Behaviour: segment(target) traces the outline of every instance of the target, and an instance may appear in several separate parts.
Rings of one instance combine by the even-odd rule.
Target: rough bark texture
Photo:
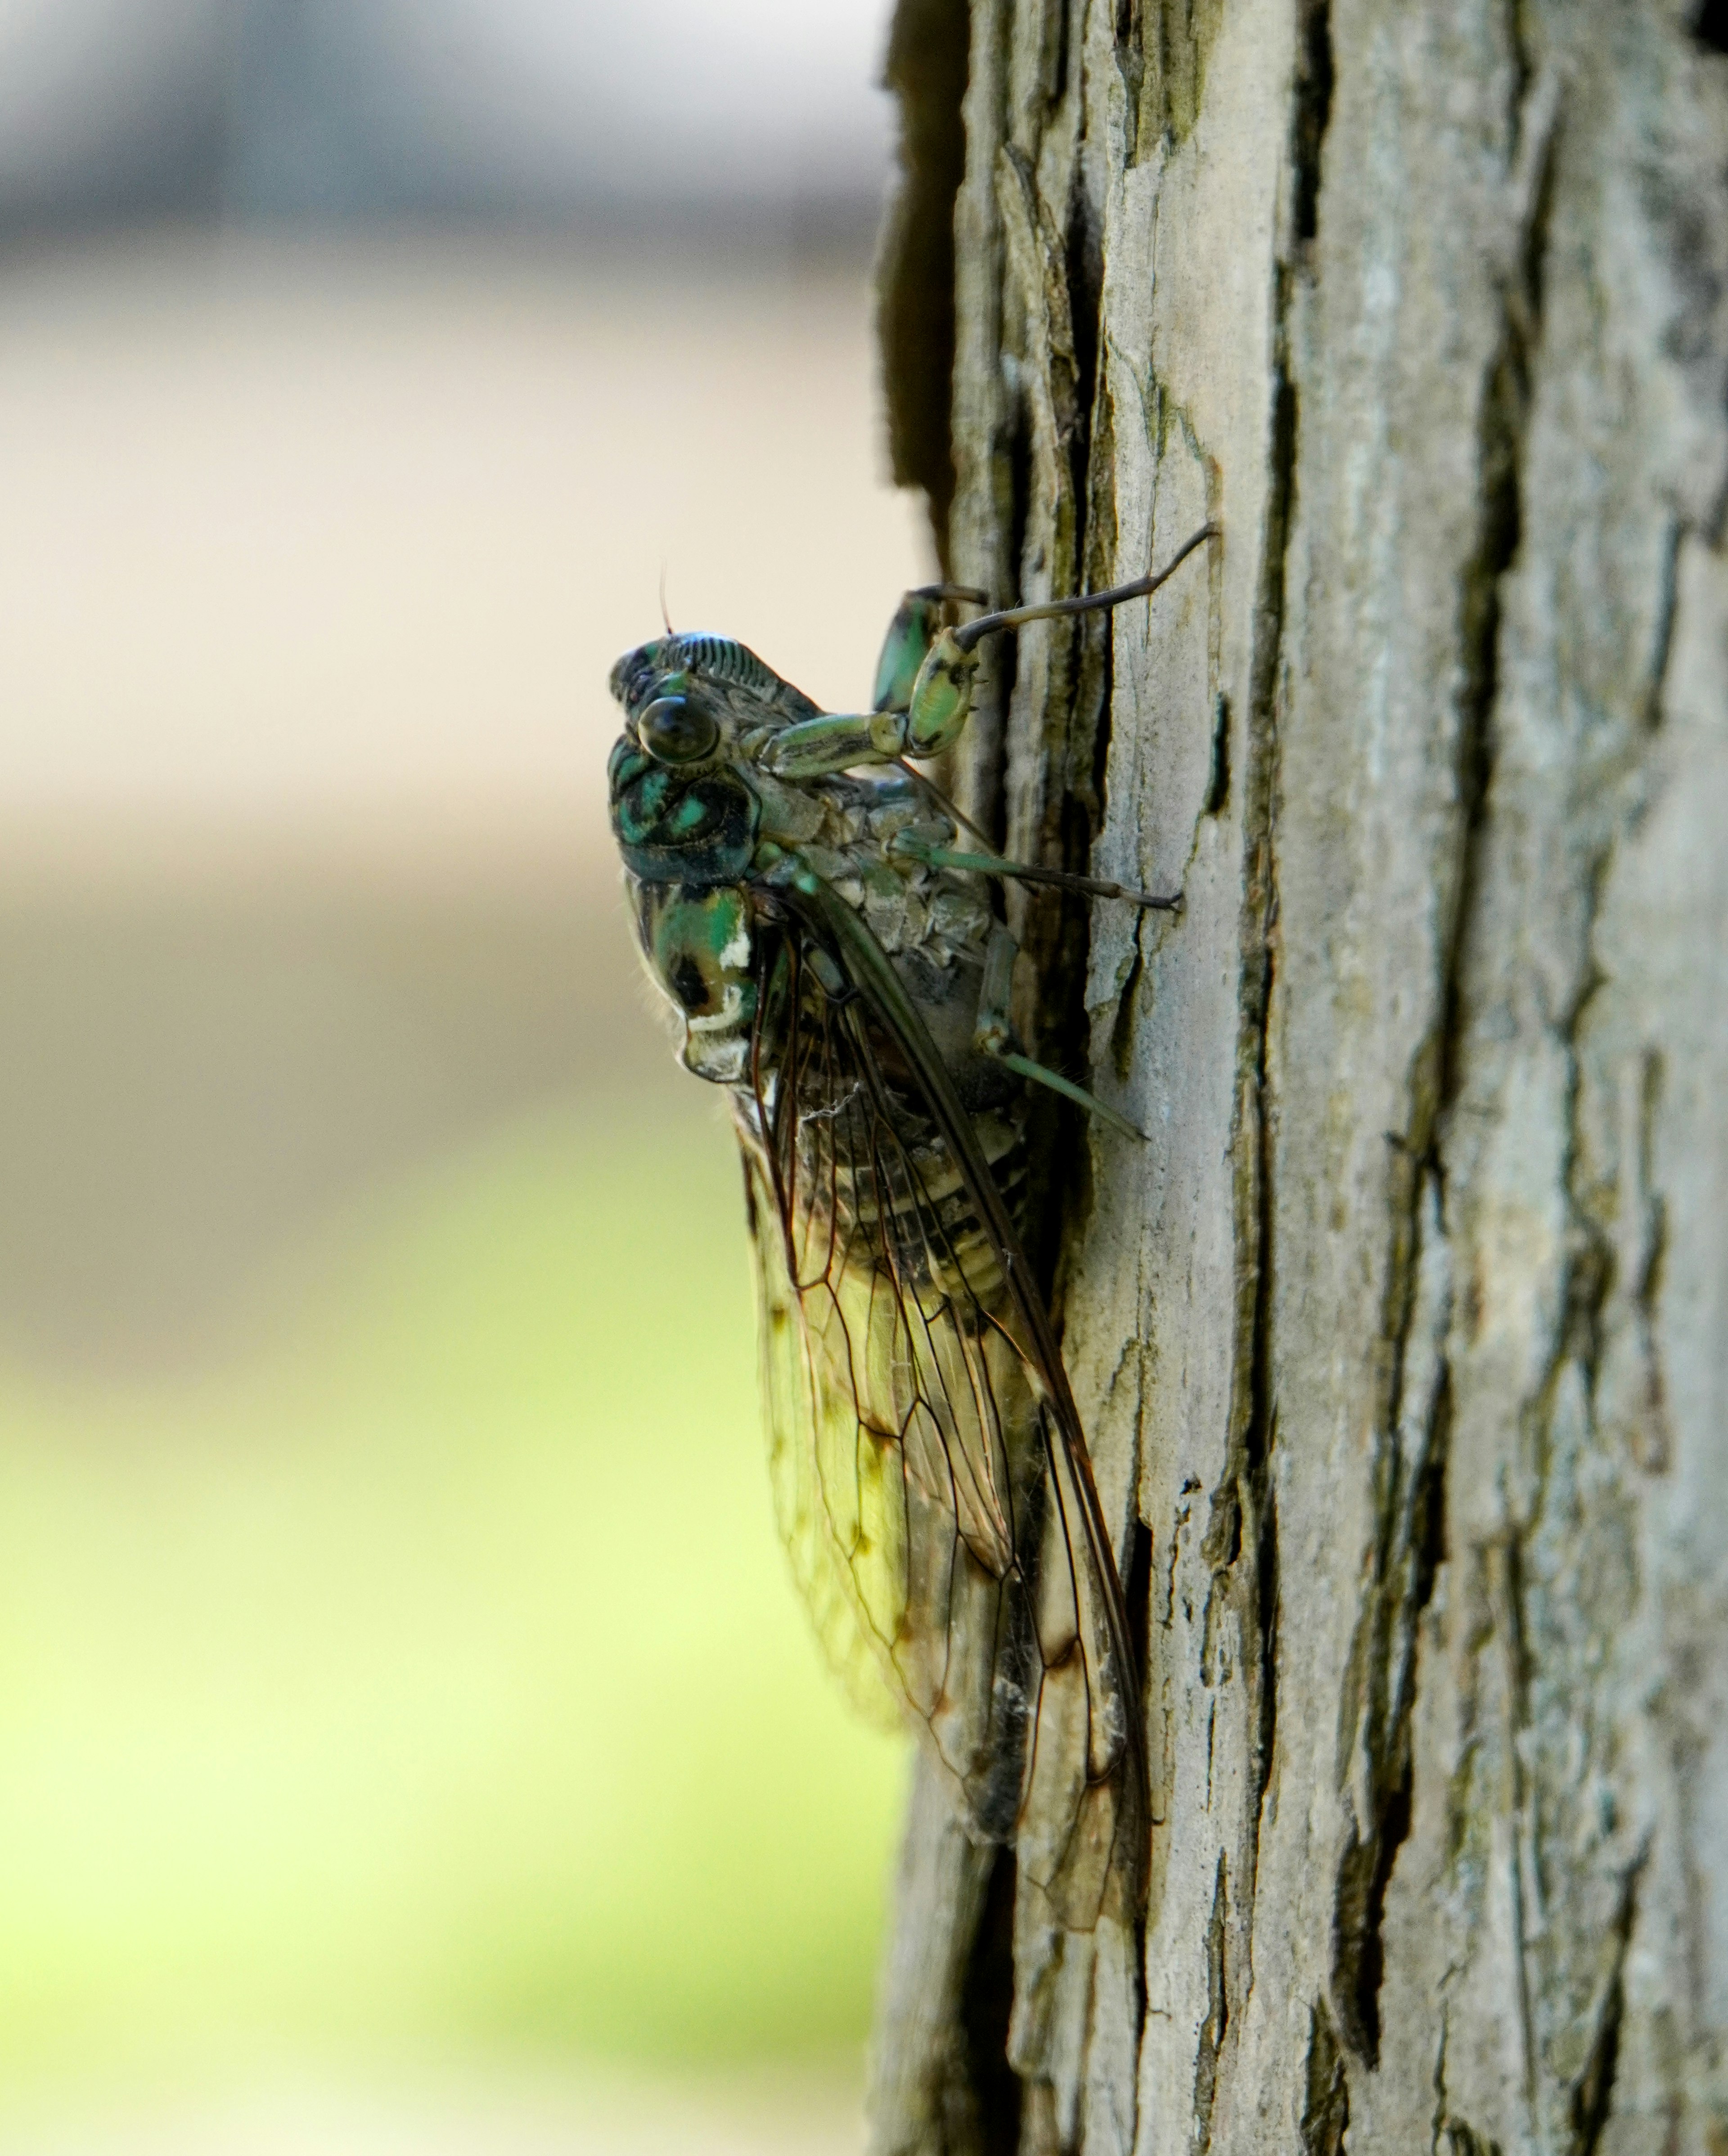
[[[883,270],[892,319],[937,325],[891,352],[890,394],[914,410],[908,370],[952,375],[954,493],[941,541],[952,575],[1005,599],[1057,595],[1139,573],[1211,515],[1225,536],[1154,602],[1003,649],[962,785],[1015,855],[1187,892],[1180,917],[1014,906],[1036,967],[1039,1040],[1151,1132],[1140,1149],[1094,1125],[1055,1156],[1065,1348],[1144,1636],[1155,1822],[1145,1933],[1064,1941],[1011,1925],[1012,1880],[955,1831],[933,1786],[914,1804],[877,2050],[872,2133],[877,2151],[1680,2152],[1728,2152],[1728,69],[1721,10],[1593,0],[972,0],[949,331],[918,281],[941,251],[891,246]],[[922,0],[919,33],[953,56],[967,11]]]

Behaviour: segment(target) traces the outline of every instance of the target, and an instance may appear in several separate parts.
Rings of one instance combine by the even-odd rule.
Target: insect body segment
[[[735,1084],[744,1079],[749,1029],[757,1003],[752,921],[746,894],[741,886],[702,886],[639,881],[635,890],[638,937],[654,975],[677,1002],[686,1029],[681,1058],[694,1075],[717,1083]]]
[[[624,656],[611,675],[626,725],[609,764],[612,814],[645,958],[680,1024],[687,1067],[729,1090],[745,1164],[757,1263],[763,1383],[779,1523],[824,1648],[858,1698],[897,1697],[952,1774],[973,1832],[1017,1843],[1022,1877],[1065,1924],[1087,1929],[1103,1909],[1129,1913],[1140,1897],[1147,1810],[1139,1685],[1113,1549],[1052,1323],[1021,1244],[1017,1214],[1026,1178],[1026,1081],[1045,1084],[1131,1130],[1077,1085],[1026,1057],[1008,1018],[1015,942],[991,910],[981,876],[1022,875],[1148,906],[1172,901],[958,850],[958,820],[915,772],[880,768],[949,744],[965,724],[980,637],[1046,613],[1116,603],[1159,582],[947,627],[944,611],[981,595],[937,586],[908,595],[888,635],[870,713],[826,714],[737,642],[671,633]]]

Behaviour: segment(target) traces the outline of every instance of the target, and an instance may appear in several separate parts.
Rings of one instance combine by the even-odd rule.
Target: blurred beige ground
[[[687,1938],[669,1902],[633,1976],[651,1998],[656,1953],[712,2007],[708,2057],[808,1998],[810,2042],[859,2036],[898,1775],[833,1709],[774,1553],[750,1393],[742,1222],[712,1096],[676,1070],[636,974],[604,820],[610,661],[658,627],[661,574],[676,623],[732,632],[830,705],[861,702],[898,590],[928,572],[913,506],[882,484],[864,267],[603,259],[505,241],[327,243],[156,237],[8,262],[0,275],[0,1475],[14,1551],[0,1606],[10,1706],[0,1757],[1,2149],[26,2156],[176,2152],[845,2149],[857,2141],[852,2066],[763,2081],[617,2080],[582,2018],[615,1948],[589,1889],[621,1856],[653,1877],[656,1853],[592,1847],[590,1731],[678,1749],[656,1701],[707,1696],[715,1727],[665,1780],[668,1804],[703,1802],[725,1907]],[[668,1218],[691,1192],[669,1312],[651,1259],[600,1370],[558,1313],[600,1293],[630,1195],[567,1204],[616,1155]],[[631,1481],[597,1490],[583,1447],[607,1461],[670,1319],[712,1426],[675,1391],[629,1430]],[[578,1529],[664,1612],[594,1657],[590,1602],[615,1591],[559,1554]],[[640,1502],[655,1475],[687,1478],[688,1521],[661,1533]],[[404,2032],[450,2073],[389,2077]],[[706,1519],[740,1539],[703,1572]],[[774,1772],[799,1846],[754,1782]],[[755,2020],[725,2007],[748,1984],[768,1985]],[[681,1880],[704,1853],[679,1824]],[[423,1374],[448,1340],[455,1378]],[[676,2015],[649,2046],[677,2056]]]

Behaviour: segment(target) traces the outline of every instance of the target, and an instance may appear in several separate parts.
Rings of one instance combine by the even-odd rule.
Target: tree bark
[[[1728,2150],[1728,74],[1723,9],[1598,0],[903,0],[890,64],[908,110],[907,197],[881,271],[897,470],[932,492],[945,567],[1002,601],[1061,595],[1143,573],[1210,516],[1224,536],[1150,603],[1002,640],[960,786],[1013,855],[1186,893],[1180,916],[1011,901],[1038,983],[1025,1016],[1043,1047],[1150,1132],[1139,1148],[1098,1124],[1057,1142],[1054,1293],[1144,1654],[1155,1827],[1144,1934],[1046,1935],[1013,1910],[1011,1861],[970,1846],[933,1780],[913,1802],[872,2073],[877,2151],[1723,2153]],[[964,137],[951,258],[905,235],[949,199],[929,149]]]

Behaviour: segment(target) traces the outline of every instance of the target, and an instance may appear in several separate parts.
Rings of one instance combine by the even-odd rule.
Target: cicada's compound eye
[[[639,714],[635,724],[636,735],[644,750],[661,763],[682,765],[700,762],[712,754],[719,742],[719,725],[711,715],[692,706],[684,696],[675,695],[658,696]]]

